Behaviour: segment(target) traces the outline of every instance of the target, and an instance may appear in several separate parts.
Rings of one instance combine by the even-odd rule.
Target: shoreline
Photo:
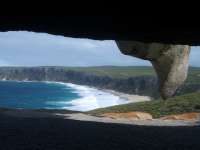
[[[127,100],[133,103],[140,102],[149,101],[152,99],[148,96],[144,96],[133,94],[129,94],[121,92],[115,91],[116,90],[103,89],[99,89],[104,91],[107,92],[108,92],[114,95],[118,96],[123,99]]]
[[[88,111],[79,111],[71,109],[45,109],[47,108],[39,109],[26,109],[6,108],[0,108],[0,113],[1,115],[5,115],[13,117],[26,118],[49,118],[56,119],[61,118],[65,120],[69,119],[72,120],[82,121],[91,122],[96,122],[108,124],[121,124],[132,125],[153,126],[199,126],[199,122],[190,121],[174,120],[162,120],[158,118],[159,119],[143,120],[139,120],[119,119],[114,119],[106,117],[102,117],[94,116],[86,113],[84,113]],[[99,90],[105,92],[107,92],[118,95],[118,97],[124,98],[123,100],[129,103],[134,102],[145,101],[147,100],[142,98],[147,98],[149,97],[127,94],[123,93],[114,91],[112,90],[99,89],[95,89],[95,90]],[[37,82],[43,82],[64,84],[68,84],[75,85],[75,84],[61,82],[45,81],[34,81]],[[33,81],[20,81],[23,82],[35,82]],[[87,89],[88,88],[92,88],[93,87],[86,86]],[[137,98],[137,97],[142,99],[134,99]],[[81,85],[80,84],[81,87],[85,87]]]
[[[92,86],[85,85],[81,85],[72,83],[58,82],[53,82],[55,81],[51,82],[54,83],[67,84],[68,87],[70,85],[68,84],[80,86],[84,86],[84,87],[93,89],[101,91],[112,94],[113,95],[117,96],[122,99],[127,101],[134,102],[140,102],[149,101],[152,99],[148,96],[145,96],[133,94],[129,94],[121,92],[115,91],[115,90],[100,88]],[[48,81],[46,82],[50,82],[52,81]]]
[[[63,104],[63,108],[60,108],[66,110],[83,111],[83,112],[92,110],[100,108],[104,108],[106,107],[113,106],[130,103],[141,102],[152,100],[147,96],[143,96],[128,94],[112,90],[98,88],[96,87],[84,85],[81,85],[70,83],[55,81],[39,81],[19,80],[0,80],[2,81],[6,81],[25,82],[37,82],[50,83],[61,84],[71,88],[75,90],[75,94],[76,92],[81,98],[71,100],[71,101],[62,102]],[[72,106],[67,106],[67,105],[71,105]]]
[[[65,85],[70,86],[72,85],[74,89],[74,86],[78,86],[83,87],[94,90],[107,93],[117,97],[120,98],[118,99],[123,101],[125,102],[121,104],[125,104],[130,103],[142,102],[149,101],[152,99],[148,96],[144,96],[132,94],[122,93],[124,92],[119,92],[114,90],[99,88],[91,86],[84,85],[80,85],[71,83],[59,82],[55,82],[61,84],[67,84]],[[98,107],[101,108],[105,108],[103,107]],[[120,105],[120,104],[116,104],[119,105]],[[116,105],[111,105],[114,106]],[[54,83],[53,81],[52,83]]]
[[[113,95],[117,96],[123,100],[125,100],[131,102],[141,102],[153,100],[150,98],[152,97],[139,95],[133,94],[129,94],[121,92],[115,91],[115,90],[100,88],[92,86],[85,85],[81,85],[72,83],[59,82],[55,81],[55,83],[53,80],[52,83],[65,84],[67,84],[68,87],[70,83],[72,85],[82,86],[84,87],[93,89],[101,91],[112,94]],[[46,81],[50,83],[51,83],[51,81]]]

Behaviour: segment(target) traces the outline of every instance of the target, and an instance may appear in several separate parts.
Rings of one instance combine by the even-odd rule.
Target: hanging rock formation
[[[175,18],[173,21],[173,26],[168,22],[165,19],[161,21],[157,18],[153,17],[137,15],[133,16],[59,16],[61,15],[42,16],[10,15],[0,15],[0,31],[19,31],[26,30],[24,31],[43,32],[58,35],[80,38],[88,38],[102,40],[116,40],[122,52],[126,54],[151,61],[158,75],[160,82],[161,97],[166,98],[173,96],[178,87],[183,83],[187,75],[189,48],[186,44],[190,45],[200,45],[200,27],[196,25],[192,27],[190,22],[185,21],[184,24]],[[132,42],[136,40],[139,40],[143,42],[148,42],[171,43],[169,44],[161,44],[155,43],[147,44],[139,42]],[[170,45],[175,44],[184,44],[186,45]],[[120,41],[122,40],[131,40],[129,41]],[[146,24],[148,21],[148,27]],[[176,27],[174,24],[178,24]]]
[[[126,55],[130,55],[139,58],[146,60],[149,60],[152,64],[157,74],[159,81],[159,88],[162,98],[166,99],[173,96],[176,92],[177,90],[183,83],[187,77],[188,67],[188,63],[190,50],[190,46],[186,45],[174,45],[170,44],[150,43],[145,43],[134,41],[116,41],[117,44],[121,52]]]

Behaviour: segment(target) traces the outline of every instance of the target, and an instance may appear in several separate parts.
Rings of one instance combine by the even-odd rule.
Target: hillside
[[[157,89],[157,80],[155,76],[152,76],[153,72],[152,68],[148,67],[90,67],[59,67],[54,66],[50,67],[0,67],[0,80],[18,80],[41,81],[53,81],[68,82],[76,84],[92,86],[98,88],[109,89],[130,94],[147,95],[153,97],[157,97],[158,94]]]
[[[195,92],[197,93],[192,93],[174,97],[166,100],[167,101],[162,100],[158,100],[145,102],[132,103],[121,105],[104,108],[102,108],[90,111],[87,113],[94,115],[100,115],[104,113],[115,112],[126,112],[135,111],[146,112],[151,114],[156,118],[162,117],[168,115],[185,113],[190,112],[200,112],[200,92]]]
[[[151,97],[155,99],[159,98],[157,78],[155,73],[152,67],[142,66],[125,66],[127,67],[121,66],[112,66],[90,67],[72,67],[45,66],[41,67],[0,67],[0,80],[20,80],[43,81],[53,81],[70,82],[76,84],[92,86],[94,87],[114,90],[130,94],[146,95]],[[188,93],[195,92],[200,90],[200,68],[190,67],[188,76],[187,80],[183,86],[177,91],[177,95],[182,95]]]
[[[138,76],[155,76],[155,72],[153,68],[152,67],[144,66],[102,66],[98,67],[76,67],[70,68],[72,67],[66,67],[66,70],[72,70],[82,72],[93,74],[100,76],[108,76],[114,78],[124,78],[122,79]]]

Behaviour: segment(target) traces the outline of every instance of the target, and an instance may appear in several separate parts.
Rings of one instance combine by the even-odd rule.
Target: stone
[[[122,113],[115,112],[111,113],[105,113],[100,116],[111,118],[114,119],[121,119],[136,120],[149,120],[153,119],[152,115],[148,113],[142,112],[130,112]]]
[[[116,41],[117,44],[121,52],[126,55],[130,55],[139,58],[146,60],[149,60],[152,64],[157,74],[159,82],[159,87],[160,93],[163,99],[166,99],[171,97],[174,96],[179,87],[183,84],[187,77],[188,67],[188,63],[190,50],[190,46],[186,45],[160,44],[162,43],[145,43],[134,41]]]
[[[163,117],[159,118],[162,120],[176,120],[191,121],[199,121],[200,119],[200,113],[190,112],[192,113],[187,113],[175,115],[170,115]]]

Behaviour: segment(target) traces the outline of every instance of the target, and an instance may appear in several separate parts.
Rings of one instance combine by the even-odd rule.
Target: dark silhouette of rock
[[[130,15],[116,15],[112,16],[108,15],[97,15],[99,16],[91,15],[80,15],[71,16],[65,15],[0,15],[0,31],[23,31],[21,30],[36,32],[42,32],[57,35],[61,35],[70,37],[83,38],[87,38],[101,40],[126,40],[146,42],[154,42],[174,44],[200,45],[200,25],[196,21],[194,25],[189,21],[182,22],[187,16],[183,15],[181,20],[180,16],[172,17],[174,15],[169,15],[170,21],[166,21],[166,17],[162,16],[162,17],[149,16],[148,13],[143,14],[139,13],[139,15],[134,13]],[[198,18],[198,14],[194,14],[189,16],[190,20]],[[173,19],[173,24],[171,22]]]

